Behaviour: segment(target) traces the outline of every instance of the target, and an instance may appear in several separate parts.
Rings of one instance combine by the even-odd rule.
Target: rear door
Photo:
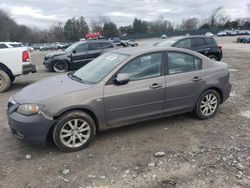
[[[207,55],[209,51],[209,50],[206,45],[205,41],[203,37],[199,37],[195,38],[190,38],[191,42],[191,49],[200,53],[207,56]]]
[[[188,110],[193,108],[200,93],[202,88],[202,85],[205,84],[204,77],[204,72],[202,69],[202,60],[194,56],[190,55],[186,53],[172,51],[167,53],[167,59],[166,74],[167,72],[166,79],[166,95],[164,107],[164,113],[176,113]]]
[[[158,115],[162,114],[163,107],[164,103],[165,91],[165,76],[163,75],[162,62],[163,59],[162,52],[157,52],[155,53],[145,54],[142,56],[136,58],[131,61],[118,71],[118,73],[128,73],[130,77],[130,81],[126,84],[122,85],[116,85],[112,82],[104,87],[104,101],[106,116],[107,121],[108,125],[114,125],[127,124],[140,119],[148,118],[152,115]]]
[[[94,59],[99,56],[102,52],[101,51],[101,46],[99,42],[94,42],[96,43],[89,43],[89,52],[88,52],[90,60],[89,58],[89,62],[90,61]]]

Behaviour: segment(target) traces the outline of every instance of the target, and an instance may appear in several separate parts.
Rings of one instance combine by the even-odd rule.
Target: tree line
[[[74,17],[69,19],[64,23],[58,22],[52,25],[47,29],[43,30],[36,28],[32,28],[21,24],[17,24],[13,18],[12,18],[10,13],[4,10],[0,9],[0,41],[12,41],[34,43],[42,43],[59,41],[70,42],[78,41],[80,38],[84,38],[85,35],[90,32],[99,32],[106,38],[129,35],[156,32],[165,33],[175,31],[190,31],[200,29],[206,29],[221,28],[226,29],[250,28],[250,17],[246,18],[240,18],[236,20],[231,20],[224,10],[222,6],[220,6],[212,11],[206,19],[201,20],[196,17],[184,18],[179,25],[168,20],[167,20],[162,16],[153,21],[148,21],[134,18],[132,25],[118,27],[109,17],[101,16],[91,19],[89,25],[83,16],[78,18]],[[250,3],[248,6],[250,11]]]

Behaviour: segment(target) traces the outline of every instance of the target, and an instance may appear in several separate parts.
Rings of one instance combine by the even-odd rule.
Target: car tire
[[[11,84],[11,80],[10,76],[5,72],[6,71],[0,70],[0,93],[5,92],[8,90]]]
[[[214,55],[209,55],[208,58],[212,59],[210,60],[218,61],[218,57]]]
[[[68,67],[68,62],[66,61],[57,61],[53,63],[53,67],[52,68],[54,72],[62,73],[68,71],[69,65]]]
[[[206,91],[205,91],[199,98],[196,105],[195,111],[194,111],[197,117],[200,119],[205,120],[203,119],[208,119],[214,116],[216,113],[220,104],[220,96],[217,91],[213,90],[214,89],[210,89]]]
[[[96,132],[96,127],[95,123],[91,117],[88,114],[81,111],[72,111],[63,115],[59,120],[55,126],[53,130],[53,140],[57,147],[61,150],[67,152],[71,152],[80,150],[84,148],[94,139]]]

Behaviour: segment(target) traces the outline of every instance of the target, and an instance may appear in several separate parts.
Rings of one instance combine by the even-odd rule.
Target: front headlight
[[[20,105],[17,109],[17,113],[28,116],[36,114],[40,111],[41,111],[42,107],[41,105],[33,104],[22,104],[24,105]]]

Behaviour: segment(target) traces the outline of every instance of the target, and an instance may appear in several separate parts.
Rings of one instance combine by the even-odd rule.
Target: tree
[[[105,23],[103,27],[103,34],[105,38],[108,38],[115,37],[119,36],[119,32],[116,25],[112,22],[107,22],[109,23]]]
[[[146,33],[148,30],[147,24],[148,25],[146,21],[143,21],[139,19],[135,18],[133,22],[133,29],[135,33]]]
[[[82,16],[78,19],[74,17],[70,19],[68,19],[64,26],[64,35],[67,40],[72,41],[76,41],[85,36],[89,31],[88,25],[87,24],[84,18]]]
[[[103,28],[105,23],[109,23],[110,22],[110,18],[105,16],[100,16],[96,18],[92,18],[90,22],[90,24],[92,32],[101,32],[101,33],[103,32]]]
[[[217,26],[221,24],[223,24],[227,21],[229,20],[228,16],[226,16],[224,11],[223,6],[220,6],[218,7],[212,11],[212,12],[209,18],[210,25],[213,27]]]
[[[161,16],[156,20],[148,23],[148,28],[149,32],[158,32],[165,33],[163,32],[173,31],[173,26],[171,22],[167,20],[163,20],[165,19]]]
[[[56,41],[63,41],[64,39],[64,35],[63,24],[60,22],[58,22],[54,24],[50,27],[49,32],[50,32],[52,37],[51,39],[53,42]]]
[[[181,26],[181,30],[194,30],[198,29],[199,23],[199,22],[198,18],[194,17],[193,18],[183,19],[182,22]]]
[[[122,36],[130,35],[134,34],[134,33],[133,29],[131,25],[127,26],[122,26],[119,28],[119,32],[120,32]]]

